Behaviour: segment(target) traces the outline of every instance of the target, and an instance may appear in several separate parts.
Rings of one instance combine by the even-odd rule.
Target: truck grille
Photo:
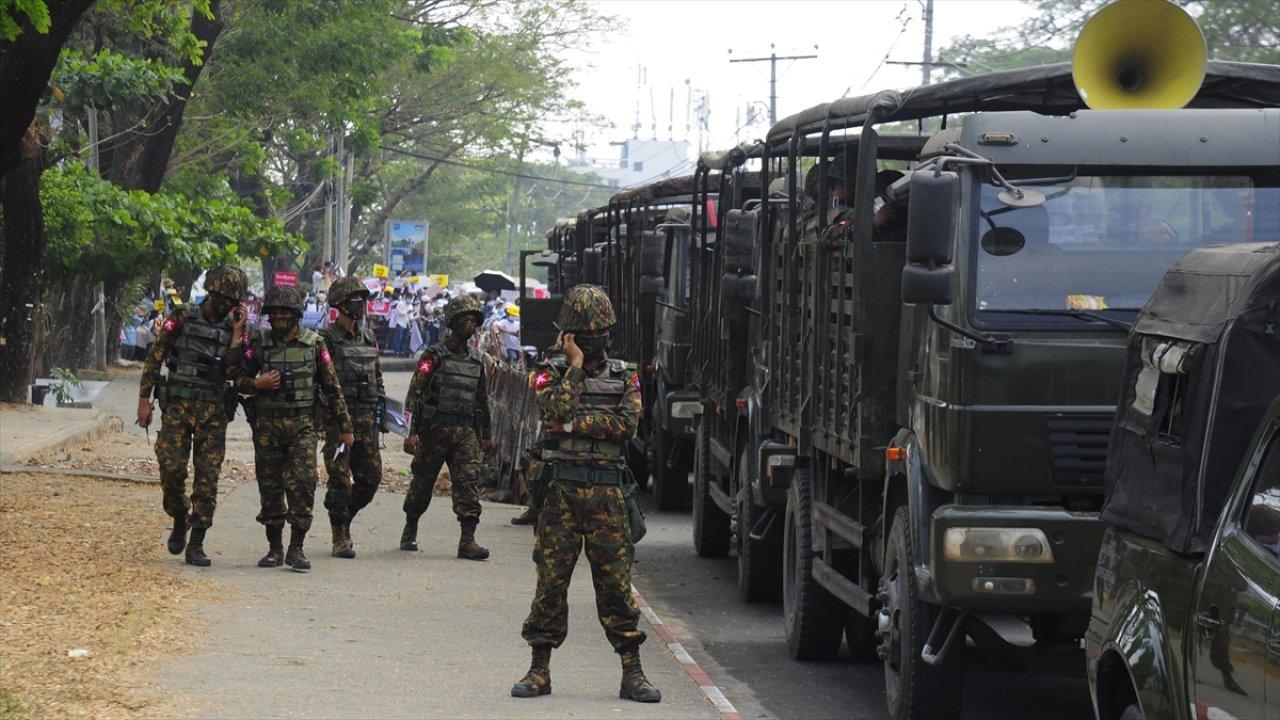
[[[1102,487],[1107,450],[1114,415],[1053,415],[1045,418],[1046,435],[1054,484],[1067,487]]]

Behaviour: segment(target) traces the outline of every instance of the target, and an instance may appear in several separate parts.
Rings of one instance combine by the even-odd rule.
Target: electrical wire
[[[379,147],[386,151],[407,156],[485,173],[508,176],[537,181],[609,190],[617,190],[616,187],[604,184],[555,178],[518,172],[485,167],[473,164],[389,146],[381,145]]]

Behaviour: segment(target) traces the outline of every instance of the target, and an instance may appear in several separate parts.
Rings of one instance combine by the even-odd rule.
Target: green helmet
[[[462,295],[452,300],[446,305],[444,313],[446,325],[451,325],[456,318],[466,314],[475,314],[478,323],[482,322],[484,318],[481,303],[474,298],[467,295]]]
[[[283,285],[274,285],[267,293],[262,306],[262,312],[268,312],[273,308],[284,308],[294,311],[301,317],[304,311],[303,298],[296,287]]]
[[[561,331],[570,332],[607,330],[615,324],[616,318],[609,297],[600,286],[588,284],[583,284],[572,287],[564,298],[558,320]]]
[[[368,291],[358,279],[348,276],[344,276],[334,281],[328,289],[328,304],[332,307],[338,307],[344,304],[353,297],[358,295],[362,299],[367,299],[369,295]]]
[[[238,267],[231,265],[223,265],[212,268],[207,272],[204,285],[206,292],[218,294],[239,303],[247,292],[247,278],[244,272]]]

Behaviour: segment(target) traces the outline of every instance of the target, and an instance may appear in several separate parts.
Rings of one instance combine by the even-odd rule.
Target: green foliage
[[[52,369],[51,374],[52,382],[49,387],[56,399],[57,404],[64,405],[71,401],[74,390],[83,389],[83,382],[70,369],[57,367]]]
[[[50,31],[52,21],[47,4],[45,0],[0,0],[0,40],[10,42],[16,39],[22,32],[19,15],[23,16],[36,32],[42,34],[46,34]]]
[[[48,239],[47,266],[53,279],[129,277],[145,266],[194,271],[216,264],[259,255],[264,247],[268,253],[299,250],[304,246],[299,237],[285,232],[280,221],[258,218],[248,209],[219,198],[193,198],[169,192],[150,194],[140,190],[126,191],[98,177],[79,164],[70,164],[44,173],[41,190]]]
[[[1022,0],[1034,9],[1032,17],[1020,25],[1002,27],[983,37],[966,36],[955,38],[939,51],[939,57],[956,65],[947,66],[943,71],[944,78],[1069,60],[1072,43],[1086,21],[1111,0]],[[1210,59],[1271,63],[1280,62],[1280,6],[1272,0],[1172,0],[1195,17],[1204,35]]]
[[[175,86],[187,82],[180,70],[152,58],[134,58],[105,48],[90,56],[77,49],[64,49],[51,79],[51,85],[62,93],[64,103],[75,108],[92,107],[104,109],[123,104],[157,102],[171,95]]]

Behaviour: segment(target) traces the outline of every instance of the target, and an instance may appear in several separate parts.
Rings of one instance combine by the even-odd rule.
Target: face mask
[[[463,341],[469,340],[475,334],[476,322],[473,316],[468,315],[454,321],[451,327],[453,334]]]
[[[352,300],[342,305],[342,311],[351,318],[358,321],[364,317],[366,306],[364,300]]]
[[[584,336],[575,336],[574,341],[582,351],[586,359],[600,359],[604,357],[609,343],[609,337],[608,332],[594,337]]]
[[[215,318],[219,320],[224,319],[228,314],[235,307],[236,303],[227,298],[217,295],[211,295],[210,299],[212,312]]]
[[[291,313],[285,314],[273,314],[270,315],[271,333],[274,339],[282,340],[298,325],[298,320],[296,316]]]

